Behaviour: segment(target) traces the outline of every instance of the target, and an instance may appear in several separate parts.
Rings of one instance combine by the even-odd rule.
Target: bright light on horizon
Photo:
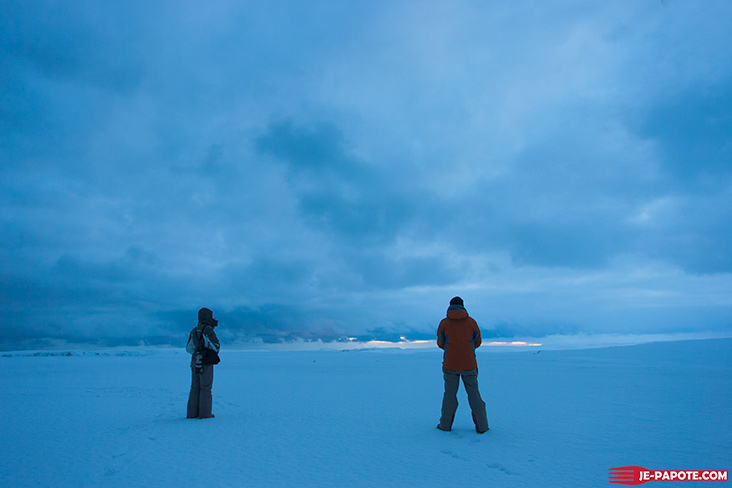
[[[541,343],[530,343],[522,341],[502,342],[497,341],[495,342],[489,342],[484,345],[491,346],[499,346],[520,347],[538,347],[544,345]]]
[[[399,341],[370,340],[365,342],[355,341],[359,346],[364,347],[382,348],[399,347],[409,347],[418,348],[429,347],[430,345],[434,345],[435,341],[431,340],[409,340],[402,336]],[[492,347],[539,347],[545,345],[542,343],[537,343],[521,341],[493,341],[491,342],[485,342],[481,345]]]

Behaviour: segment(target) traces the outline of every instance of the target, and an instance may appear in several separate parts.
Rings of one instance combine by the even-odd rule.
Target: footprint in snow
[[[486,464],[487,467],[491,469],[495,469],[500,471],[508,475],[513,475],[514,473],[507,469],[503,466],[497,463],[492,463],[494,464]]]

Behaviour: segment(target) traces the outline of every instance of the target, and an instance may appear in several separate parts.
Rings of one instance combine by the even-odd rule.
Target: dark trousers
[[[442,369],[445,383],[445,388],[442,405],[440,424],[440,428],[447,431],[451,430],[455,414],[458,407],[457,394],[461,377],[467,394],[472,414],[473,421],[478,432],[483,432],[488,430],[488,425],[485,402],[483,401],[479,392],[477,378],[478,374],[478,370],[460,371],[451,371]]]
[[[192,370],[192,380],[187,409],[187,418],[208,418],[212,417],[212,388],[214,373],[214,365],[203,365],[203,373],[197,373],[194,367]]]

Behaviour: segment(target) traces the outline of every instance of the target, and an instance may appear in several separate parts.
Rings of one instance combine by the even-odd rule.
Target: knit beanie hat
[[[450,304],[451,306],[453,305],[464,306],[464,303],[462,298],[458,296],[455,297],[450,300]]]

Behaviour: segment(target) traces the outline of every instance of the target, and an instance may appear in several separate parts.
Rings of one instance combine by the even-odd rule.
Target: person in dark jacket
[[[481,337],[480,330],[475,320],[469,316],[463,301],[460,297],[455,297],[450,301],[450,305],[447,311],[447,317],[440,322],[437,332],[437,346],[444,350],[443,371],[445,386],[441,412],[441,418],[437,428],[444,431],[450,431],[458,405],[457,394],[461,377],[467,393],[469,402],[476,431],[481,434],[489,430],[486,412],[486,406],[480,395],[477,381],[478,369],[475,351],[481,344]]]
[[[186,349],[191,355],[192,380],[187,409],[187,418],[212,418],[212,390],[214,366],[220,362],[219,356],[220,344],[214,329],[218,325],[218,321],[213,318],[213,312],[206,308],[201,308],[198,313],[198,325],[190,332]]]

